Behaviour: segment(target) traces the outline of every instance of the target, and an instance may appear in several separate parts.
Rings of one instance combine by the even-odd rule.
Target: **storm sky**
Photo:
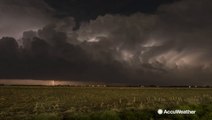
[[[21,0],[0,0],[0,79],[46,79],[87,81],[107,83],[122,83],[151,85],[212,85],[212,23],[212,1],[210,0],[85,0]]]

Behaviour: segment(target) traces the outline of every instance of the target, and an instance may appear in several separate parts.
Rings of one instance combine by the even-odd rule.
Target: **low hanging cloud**
[[[192,74],[196,74],[199,81],[194,81],[204,83],[206,79],[210,82],[211,64],[211,60],[210,51],[212,50],[210,45],[212,36],[211,31],[212,26],[211,26],[210,22],[212,18],[211,14],[212,10],[209,4],[212,1],[206,0],[201,1],[185,0],[169,5],[162,5],[154,15],[134,14],[129,16],[113,15],[109,15],[101,16],[94,20],[86,24],[83,24],[77,32],[79,41],[83,41],[88,43],[93,47],[85,48],[85,49],[96,55],[101,55],[101,51],[105,51],[110,52],[114,59],[127,64],[136,69],[140,69],[143,71],[150,71],[150,74],[154,74],[155,71],[162,72],[166,72],[168,76],[171,75],[174,77],[178,76],[181,80],[183,79],[188,82],[197,79],[192,77],[188,77]],[[97,50],[93,46],[98,46],[102,46]],[[145,67],[149,65],[149,68]]]
[[[60,79],[69,80],[90,81],[112,83],[119,83],[169,85],[211,85],[212,61],[212,57],[210,53],[212,51],[211,42],[212,35],[211,31],[212,27],[210,23],[212,19],[212,8],[209,6],[210,0],[183,0],[174,3],[160,6],[157,11],[153,14],[136,13],[128,16],[124,15],[115,15],[107,14],[96,18],[87,22],[81,23],[79,29],[74,30],[76,23],[73,17],[61,18],[59,21],[51,20],[50,24],[36,30],[31,30],[23,32],[21,47],[17,48],[13,38],[1,38],[0,46],[10,46],[15,49],[9,56],[15,56],[12,61],[14,67],[7,69],[9,65],[2,65],[6,70],[1,69],[1,76],[6,77],[10,74],[15,75],[11,77],[42,79]],[[2,59],[2,63],[7,63],[7,60]],[[7,47],[1,47],[3,52]],[[9,42],[4,42],[8,40]]]

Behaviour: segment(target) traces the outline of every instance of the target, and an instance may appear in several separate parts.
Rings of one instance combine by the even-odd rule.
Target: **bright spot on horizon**
[[[53,87],[54,85],[55,87],[55,81],[53,80],[51,82]]]
[[[11,85],[45,85],[49,86],[62,85],[82,85],[87,84],[86,82],[74,81],[70,81],[54,80],[40,80],[24,79],[0,79],[0,84]]]

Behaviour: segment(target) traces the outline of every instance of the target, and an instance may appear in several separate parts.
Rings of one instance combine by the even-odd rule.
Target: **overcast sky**
[[[212,0],[100,0],[59,0],[0,0],[0,78],[5,79],[47,79],[70,80],[86,81],[110,83],[122,83],[152,85],[212,85],[212,40],[212,11]]]

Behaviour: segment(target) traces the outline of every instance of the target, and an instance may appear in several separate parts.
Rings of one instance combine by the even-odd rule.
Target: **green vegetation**
[[[0,120],[140,120],[153,119],[161,120],[165,119],[169,120],[173,119],[178,120],[185,120],[189,119],[200,120],[198,119],[207,120],[212,119],[212,89],[210,88],[149,88],[143,88],[107,87],[98,87],[94,88],[90,87],[43,87],[39,86],[35,87],[29,86],[0,86]],[[187,109],[192,110],[196,110],[196,114],[192,115],[158,115],[157,112],[158,108],[170,110],[180,109],[185,110]]]

